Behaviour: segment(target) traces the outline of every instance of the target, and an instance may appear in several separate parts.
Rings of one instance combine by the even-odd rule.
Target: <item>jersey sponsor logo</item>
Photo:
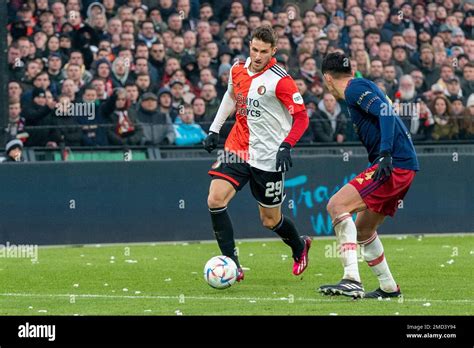
[[[260,117],[262,113],[260,109],[260,103],[258,99],[251,98],[247,97],[245,97],[240,93],[238,93],[236,97],[237,113],[243,116]]]
[[[359,98],[357,102],[357,105],[361,105],[362,102],[364,98],[368,95],[372,93],[371,91],[367,91],[363,93]]]
[[[297,104],[303,104],[303,98],[299,92],[297,92],[293,94],[292,98],[294,103]]]
[[[263,85],[261,86],[259,86],[257,90],[257,93],[260,95],[264,95],[266,91],[266,87]]]

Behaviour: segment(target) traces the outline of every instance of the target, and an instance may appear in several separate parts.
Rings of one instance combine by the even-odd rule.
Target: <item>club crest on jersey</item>
[[[264,95],[266,91],[266,87],[263,85],[262,85],[258,87],[257,92],[260,95]]]

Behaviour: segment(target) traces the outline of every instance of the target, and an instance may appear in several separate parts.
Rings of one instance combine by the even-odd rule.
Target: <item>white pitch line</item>
[[[0,293],[0,297],[27,297],[50,298],[58,298],[62,297],[69,298],[73,296],[76,298],[84,298],[113,299],[151,299],[174,300],[179,300],[181,296],[167,296],[151,295],[147,296],[119,295],[84,294],[40,294],[18,293]],[[277,298],[240,297],[223,297],[189,296],[184,296],[185,299],[192,300],[197,300],[220,301],[224,300],[229,301],[248,301],[252,300],[257,301],[273,301],[286,302],[290,299],[285,297]],[[463,303],[461,304],[469,303],[467,304],[474,303],[474,299],[451,299],[447,300],[437,299],[428,299],[404,298],[402,302],[421,302],[444,303]],[[305,298],[298,297],[293,299],[294,301],[305,302],[337,302],[334,297],[330,299]],[[392,302],[390,303],[398,302],[398,298],[394,298],[390,301],[376,301],[379,302]],[[349,299],[344,297],[340,298]]]

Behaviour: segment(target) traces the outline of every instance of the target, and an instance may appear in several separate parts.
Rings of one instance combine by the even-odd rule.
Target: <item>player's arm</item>
[[[217,147],[219,139],[219,134],[220,130],[227,119],[234,111],[236,102],[234,92],[232,78],[232,67],[229,74],[228,88],[223,98],[213,122],[210,127],[208,135],[204,141],[204,149],[210,153]]]
[[[380,127],[381,139],[379,153],[379,157],[377,160],[378,166],[373,176],[373,180],[380,180],[386,176],[390,176],[393,169],[391,155],[393,147],[395,124],[395,113],[391,103],[382,100],[374,91],[369,88],[365,89],[361,86],[353,86],[354,88],[350,89],[347,98],[348,103],[357,105],[363,109],[368,114],[378,119]]]
[[[293,118],[292,128],[287,136],[281,144],[277,153],[276,170],[287,171],[292,164],[290,149],[296,145],[308,127],[309,123],[309,118],[301,95],[294,81],[290,76],[286,76],[278,82],[275,92],[276,96],[287,109]]]

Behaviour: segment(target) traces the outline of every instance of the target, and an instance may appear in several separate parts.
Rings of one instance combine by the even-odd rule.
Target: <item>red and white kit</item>
[[[302,97],[293,79],[276,62],[275,58],[272,58],[265,68],[260,73],[251,73],[248,68],[252,60],[248,57],[246,62],[238,61],[231,68],[228,88],[214,121],[209,130],[218,133],[227,118],[235,108],[236,114],[236,122],[225,143],[225,149],[245,160],[251,166],[265,171],[276,172],[276,154],[281,143],[285,141],[294,146],[307,128],[308,118]]]

